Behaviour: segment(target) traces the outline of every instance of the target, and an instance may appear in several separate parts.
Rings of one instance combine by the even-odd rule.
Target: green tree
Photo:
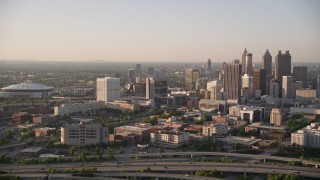
[[[70,146],[69,153],[71,156],[74,156],[74,154],[76,150],[75,146],[72,146],[71,148]]]

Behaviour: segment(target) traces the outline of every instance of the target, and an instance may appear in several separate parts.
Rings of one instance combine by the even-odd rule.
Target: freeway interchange
[[[274,164],[240,163],[202,162],[193,162],[191,157],[195,158],[208,158],[216,156],[227,157],[232,157],[249,159],[264,160],[266,159],[280,161],[302,161],[299,159],[262,155],[240,154],[231,153],[209,152],[171,152],[169,153],[132,154],[125,154],[115,155],[116,160],[111,161],[97,162],[70,163],[54,164],[30,165],[1,165],[0,169],[9,173],[17,175],[26,173],[31,174],[44,174],[48,172],[49,168],[53,168],[57,171],[63,172],[64,169],[79,168],[97,168],[97,174],[104,174],[104,176],[112,176],[114,177],[122,175],[126,173],[133,174],[147,174],[139,172],[143,169],[150,168],[155,173],[160,174],[156,177],[165,177],[163,176],[174,178],[175,174],[187,174],[191,176],[183,177],[183,179],[192,179],[194,171],[202,169],[209,170],[216,170],[220,172],[248,173],[265,174],[278,174],[282,173],[284,174],[295,173],[302,176],[315,178],[320,177],[320,169],[314,167],[319,162],[310,161],[306,160],[302,160],[303,164],[312,165],[313,167],[297,167],[280,164]],[[144,158],[145,159],[134,160],[131,158],[134,157]]]

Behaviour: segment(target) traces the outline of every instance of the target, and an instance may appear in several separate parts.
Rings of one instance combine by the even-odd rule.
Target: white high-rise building
[[[104,78],[97,78],[97,101],[100,101],[111,102],[115,100],[119,100],[120,98],[120,78],[106,77]]]
[[[242,77],[242,83],[241,81],[242,87],[242,96],[246,97],[248,99],[252,97],[253,93],[253,76],[249,76],[248,74],[244,74]]]
[[[282,85],[282,98],[285,99],[292,99],[293,97],[293,77],[291,76],[283,76]]]

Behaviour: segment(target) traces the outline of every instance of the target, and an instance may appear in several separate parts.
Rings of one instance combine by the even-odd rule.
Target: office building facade
[[[267,94],[267,70],[265,69],[254,69],[253,74],[253,89],[254,91],[261,90],[261,95],[263,95]]]
[[[281,110],[277,108],[272,108],[272,110],[270,116],[270,123],[280,126],[283,124],[283,116]]]
[[[153,78],[146,78],[146,99],[153,99],[155,96],[155,82]]]
[[[241,62],[242,66],[242,74],[241,72],[242,75],[246,73],[244,73],[245,71],[246,63],[246,59],[247,49],[245,48],[242,54],[242,59],[241,60],[242,64]]]
[[[133,69],[129,69],[128,72],[128,82],[131,83],[135,82],[135,70]]]
[[[187,68],[186,70],[185,68],[185,90],[189,91],[196,90],[196,83],[198,80],[200,76],[199,75],[199,71],[196,69],[191,69]]]
[[[224,80],[223,85],[226,99],[234,99],[239,100],[241,91],[241,72],[242,66],[239,64],[225,64],[224,67]]]
[[[283,76],[282,85],[282,98],[287,99],[292,99],[294,94],[293,93],[294,88],[293,87],[293,77],[291,76]]]
[[[305,66],[292,66],[292,72],[293,80],[296,81],[301,81],[302,83],[302,87],[305,88],[306,88],[307,78],[307,67]]]
[[[252,62],[252,53],[247,53],[246,56],[245,63],[245,67],[242,67],[243,71],[244,70],[243,74],[249,74],[247,75],[252,76],[253,65]]]
[[[278,83],[280,87],[279,88],[279,97],[282,97],[282,77],[285,76],[291,76],[291,56],[289,52],[290,51],[286,51],[285,55],[284,53],[283,55],[281,51],[279,51],[275,58],[275,75],[274,77],[275,79]]]
[[[207,82],[207,89],[210,93],[210,99],[215,100],[222,100],[219,98],[219,94],[222,92],[220,92],[223,86],[222,82],[218,80],[213,80],[215,81],[211,81]]]
[[[109,102],[120,99],[120,78],[104,77],[106,78],[97,78],[97,101],[102,101]]]
[[[61,143],[63,144],[70,145],[74,145],[78,146],[95,144],[102,143],[108,143],[108,128],[104,127],[100,124],[86,124],[81,122],[80,124],[70,124],[65,127],[61,127]]]

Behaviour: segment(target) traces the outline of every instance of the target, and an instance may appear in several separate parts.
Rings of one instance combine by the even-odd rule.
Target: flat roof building
[[[104,78],[97,78],[97,101],[111,102],[115,100],[119,100],[120,98],[120,78],[106,77]]]
[[[314,147],[319,148],[320,146],[320,124],[318,123],[310,123],[312,124],[308,126],[291,134],[291,144],[294,145],[294,144],[302,146],[310,147]]]
[[[82,122],[78,124],[71,124],[64,127],[61,127],[61,142],[62,144],[71,145],[78,145],[82,146],[83,145],[88,145],[102,143],[108,143],[108,134],[109,132],[107,127],[104,127],[100,124],[86,124]]]

